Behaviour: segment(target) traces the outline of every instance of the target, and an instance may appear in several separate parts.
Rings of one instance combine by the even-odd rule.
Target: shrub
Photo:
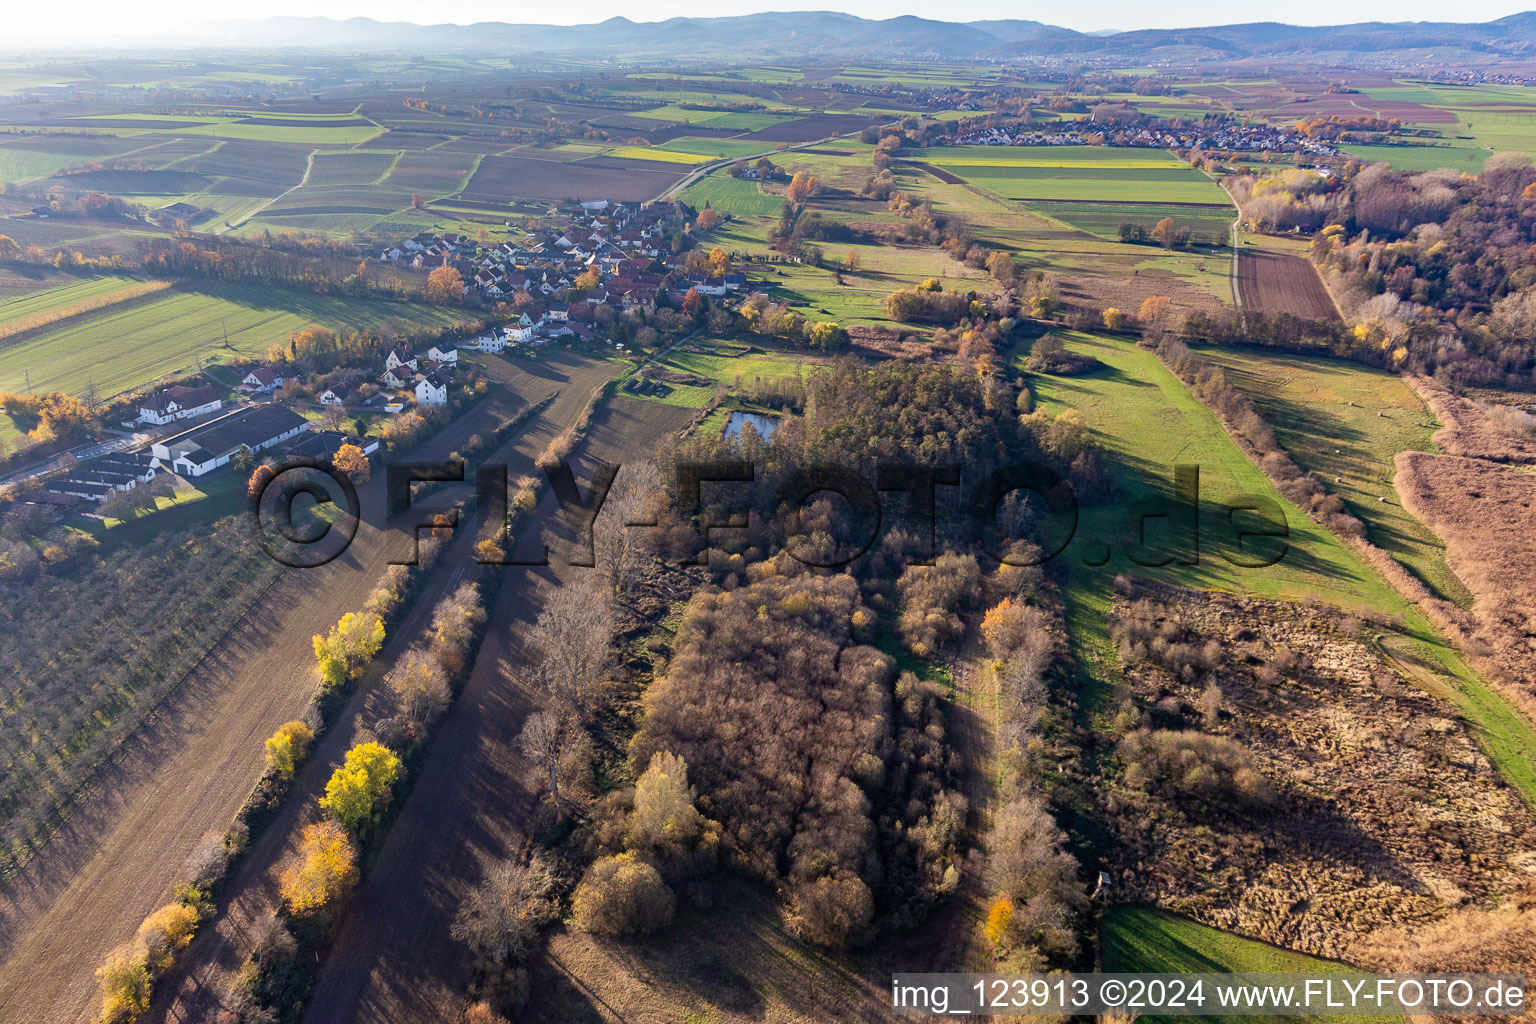
[[[1187,803],[1234,809],[1257,809],[1273,804],[1276,795],[1270,783],[1256,768],[1248,751],[1232,738],[1186,730],[1157,730],[1137,729],[1120,742],[1119,755],[1125,767],[1126,785]]]
[[[796,934],[807,941],[834,949],[845,949],[862,942],[868,935],[874,912],[873,897],[867,885],[858,876],[826,876],[796,887],[791,894],[790,923]]]
[[[573,914],[578,926],[592,933],[611,937],[635,933],[650,933],[671,923],[675,907],[675,897],[654,867],[630,853],[599,858],[585,873],[573,896]]]

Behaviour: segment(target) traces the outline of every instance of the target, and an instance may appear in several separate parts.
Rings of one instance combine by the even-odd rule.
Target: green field
[[[1230,382],[1250,396],[1285,448],[1302,467],[1322,479],[1329,491],[1343,497],[1351,513],[1368,523],[1370,541],[1400,560],[1439,596],[1470,608],[1472,595],[1445,564],[1444,547],[1437,537],[1403,508],[1392,491],[1393,458],[1400,451],[1435,451],[1430,439],[1437,425],[1415,392],[1397,375],[1334,359],[1297,356],[1247,349],[1204,349],[1204,355],[1228,369]]]
[[[220,284],[197,290],[173,289],[152,300],[117,310],[110,309],[0,349],[0,391],[24,390],[24,371],[30,371],[33,391],[59,390],[81,395],[93,383],[98,396],[105,397],[144,385],[172,371],[195,369],[197,359],[226,361],[237,356],[260,358],[271,344],[287,341],[290,332],[310,326],[366,328],[450,323],[464,315],[461,310],[378,300],[358,300],[255,286]]]
[[[1121,906],[1108,909],[1101,920],[1103,971],[1110,973],[1284,973],[1319,975],[1357,973],[1349,965],[1277,947],[1198,923],[1190,919],[1147,907]],[[1215,1022],[1276,1020],[1386,1021],[1402,1019],[1395,1015],[1348,1017],[1249,1017],[1216,1015],[1199,1018]],[[1140,1019],[1151,1022],[1189,1018],[1148,1016]]]
[[[80,279],[62,278],[58,284],[17,295],[0,301],[0,330],[12,324],[84,304],[96,302],[143,283],[141,279],[111,274]]]
[[[1466,146],[1350,145],[1340,147],[1348,154],[1367,161],[1380,161],[1390,163],[1396,170],[1417,171],[1449,168],[1474,174],[1480,172],[1484,163],[1491,154],[1488,150]]]
[[[1228,199],[1214,181],[1164,150],[1088,146],[1020,147],[956,146],[913,151],[902,155],[940,167],[1006,199],[1115,203],[1192,203],[1224,206]]]
[[[716,159],[744,157],[773,149],[773,144],[747,139],[711,138],[683,136],[656,146],[645,148],[647,152],[663,151],[701,156]]]
[[[700,210],[707,203],[715,210],[737,216],[777,216],[783,207],[783,198],[764,194],[756,181],[733,178],[722,170],[709,174],[679,194],[678,198]]]
[[[1084,675],[1085,697],[1091,710],[1102,710],[1119,669],[1105,627],[1115,574],[1122,572],[1175,585],[1243,593],[1279,600],[1320,600],[1352,611],[1400,617],[1403,626],[1383,629],[1381,643],[1421,686],[1457,707],[1484,751],[1502,774],[1529,802],[1536,803],[1536,729],[1471,671],[1413,607],[1337,539],[1279,496],[1266,476],[1234,444],[1217,418],[1151,353],[1124,339],[1070,332],[1063,335],[1070,349],[1093,355],[1106,365],[1095,373],[1070,377],[1031,374],[1029,380],[1039,407],[1057,413],[1069,407],[1082,412],[1097,441],[1116,457],[1120,490],[1114,501],[1083,506],[1072,542],[1057,559],[1065,576],[1068,626]],[[1163,500],[1170,494],[1175,463],[1199,466],[1200,548],[1170,537],[1169,520],[1151,520],[1143,562],[1169,557],[1197,563],[1144,566],[1132,561],[1136,519],[1126,514],[1148,499]],[[1281,505],[1288,529],[1285,553],[1272,567],[1242,569],[1227,558],[1239,552],[1222,505],[1237,495],[1263,496]],[[1258,527],[1252,516],[1243,514],[1250,530]]]
[[[1164,218],[1171,218],[1176,224],[1222,244],[1226,243],[1235,212],[1230,205],[1174,206],[1146,203],[1037,201],[1030,204],[1035,211],[1107,240],[1117,240],[1119,225],[1129,222],[1151,227]]]

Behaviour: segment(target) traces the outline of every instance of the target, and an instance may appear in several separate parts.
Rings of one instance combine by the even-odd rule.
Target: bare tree
[[[428,723],[449,705],[451,695],[443,666],[432,655],[418,648],[414,648],[406,652],[385,679],[399,702],[402,712],[419,723]]]
[[[519,737],[519,743],[525,754],[548,772],[552,799],[559,801],[558,773],[565,737],[565,730],[560,720],[553,714],[547,711],[539,711],[530,716]]]
[[[635,552],[635,534],[628,524],[648,520],[652,511],[652,503],[661,490],[660,474],[654,463],[627,463],[620,472],[593,526],[596,564],[613,592],[622,592]]]
[[[583,707],[583,695],[606,665],[611,654],[614,623],[608,594],[591,582],[584,581],[549,589],[544,610],[527,634],[527,643],[534,662],[546,686],[557,696],[569,702],[581,714]]]
[[[536,857],[529,863],[497,862],[490,867],[481,883],[468,893],[461,904],[450,930],[451,936],[493,962],[502,963],[523,956],[532,947],[539,928],[553,919],[556,907],[550,896],[554,878],[543,861]]]

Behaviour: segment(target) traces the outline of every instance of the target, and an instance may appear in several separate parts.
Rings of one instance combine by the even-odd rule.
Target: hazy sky
[[[1429,0],[1362,0],[1346,5],[1328,0],[1293,0],[1282,6],[1243,8],[1207,0],[1170,0],[1156,5],[1139,0],[1097,0],[1067,5],[1024,5],[1006,0],[953,0],[942,4],[929,0],[789,0],[785,2],[722,0],[706,5],[680,0],[655,0],[645,3],[593,0],[578,4],[537,4],[466,0],[450,4],[424,4],[416,0],[260,0],[250,4],[223,6],[188,0],[75,0],[62,7],[22,0],[11,0],[0,19],[0,47],[8,37],[121,34],[132,35],[184,32],[189,24],[220,17],[249,18],[277,15],[346,17],[365,16],[381,20],[466,23],[485,21],[568,24],[597,22],[621,13],[635,21],[657,21],[676,16],[722,16],[770,10],[840,10],[866,17],[880,18],[908,14],[953,21],[1010,18],[1030,19],[1082,30],[1176,27],[1278,19],[1294,24],[1323,25],[1351,21],[1453,20],[1470,22],[1491,20],[1525,9],[1518,3],[1472,0],[1451,6]]]

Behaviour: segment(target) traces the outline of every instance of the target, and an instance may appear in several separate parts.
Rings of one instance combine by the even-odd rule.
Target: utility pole
[[[24,377],[26,390],[29,395],[32,394],[32,387],[30,383],[30,370],[24,370]]]

